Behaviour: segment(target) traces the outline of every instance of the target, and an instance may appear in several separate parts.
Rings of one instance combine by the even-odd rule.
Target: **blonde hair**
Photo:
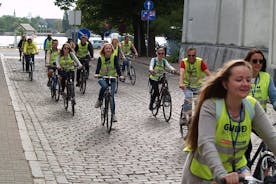
[[[112,53],[114,53],[114,48],[112,44],[110,43],[105,43],[102,48],[100,52],[101,57],[102,56],[105,56],[105,51],[104,50],[107,45],[110,45],[112,50]]]

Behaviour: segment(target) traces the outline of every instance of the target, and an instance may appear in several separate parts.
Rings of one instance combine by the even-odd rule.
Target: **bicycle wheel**
[[[25,56],[23,54],[22,59],[22,67],[24,73],[25,70]]]
[[[29,66],[30,67],[29,76],[30,81],[34,80],[33,79],[33,64],[31,62]]]
[[[159,111],[160,105],[160,101],[159,103],[158,97],[153,104],[153,108],[152,112],[153,116],[155,116],[156,117]]]
[[[134,85],[135,85],[136,79],[136,75],[134,67],[131,65],[129,69],[129,73],[128,73],[130,80],[131,84]]]
[[[80,90],[82,94],[84,94],[86,90],[86,78],[85,71],[83,71],[82,73],[81,71],[80,82]]]
[[[162,96],[162,100],[163,112],[164,117],[166,121],[166,122],[170,122],[169,121],[171,117],[172,111],[172,105],[171,96],[169,92],[169,91],[166,90],[166,92],[165,90]]]
[[[56,81],[56,91],[55,100],[58,101],[59,101],[60,96],[61,92],[61,86],[60,86],[58,81]]]
[[[106,109],[105,105],[101,105],[100,107],[101,113],[101,122],[103,127],[105,125],[105,121],[106,117],[105,119],[106,112],[105,114]],[[105,100],[104,99],[103,104],[105,104]]]
[[[51,90],[51,95],[52,99],[56,98],[56,85],[54,84],[54,80],[52,77],[51,84],[51,88],[50,92]]]
[[[105,101],[105,108],[106,106],[105,113],[105,121],[108,134],[109,133],[111,132],[113,120],[112,107],[112,98],[111,94],[109,94],[104,98],[106,98]]]
[[[63,100],[64,98],[64,107],[66,111],[68,108],[69,94],[70,96],[69,92],[70,94],[70,90],[68,90],[68,86],[66,84],[65,90],[66,88],[66,95],[65,93]]]
[[[72,99],[71,102],[72,112],[73,117],[75,113],[75,99]]]
[[[74,95],[73,96],[74,91],[74,87],[73,83],[70,83],[70,94],[69,92],[70,96],[69,97],[71,101],[72,113],[73,117],[75,113],[75,106],[76,102],[75,104],[75,98],[73,97]]]

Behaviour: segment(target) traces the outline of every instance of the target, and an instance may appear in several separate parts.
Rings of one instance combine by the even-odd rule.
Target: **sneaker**
[[[115,114],[113,114],[113,122],[117,122],[117,118]]]
[[[95,108],[99,108],[102,104],[102,101],[98,100],[97,101],[95,105]]]

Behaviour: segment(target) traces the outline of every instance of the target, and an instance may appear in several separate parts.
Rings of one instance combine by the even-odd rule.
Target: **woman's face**
[[[165,53],[164,49],[161,49],[157,50],[157,56],[160,60],[161,59],[165,56]]]
[[[112,52],[112,45],[111,44],[108,44],[104,45],[104,50],[105,56],[110,56]]]
[[[70,47],[68,45],[64,45],[62,49],[63,49],[64,54],[68,54],[70,50]]]
[[[262,68],[263,66],[264,59],[262,55],[258,53],[256,53],[252,55],[249,61],[252,66],[253,70],[254,73],[258,74]]]
[[[231,69],[231,73],[228,79],[228,81],[225,81],[223,84],[225,88],[227,91],[227,95],[232,99],[241,99],[245,98],[249,94],[251,87],[251,80],[252,74],[250,69],[246,66],[236,66]]]

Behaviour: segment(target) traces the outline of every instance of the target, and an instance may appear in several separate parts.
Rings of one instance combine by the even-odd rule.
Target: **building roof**
[[[29,24],[19,24],[17,28],[17,29],[22,28],[26,31],[29,32],[36,32],[36,30]]]

